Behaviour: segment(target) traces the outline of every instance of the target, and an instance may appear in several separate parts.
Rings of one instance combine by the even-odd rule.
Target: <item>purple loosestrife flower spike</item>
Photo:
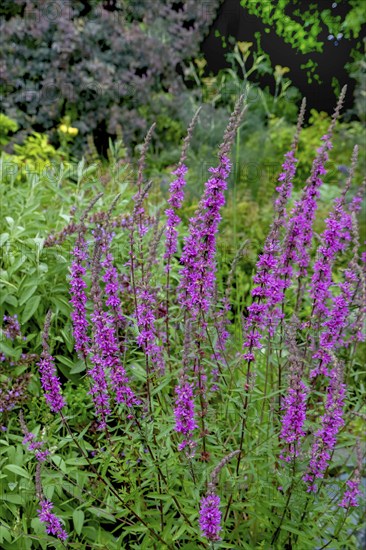
[[[212,295],[214,290],[216,266],[215,258],[216,252],[216,236],[221,218],[220,210],[225,203],[224,192],[227,186],[227,181],[231,168],[231,164],[228,155],[243,113],[243,97],[240,97],[231,116],[228,126],[225,132],[223,142],[219,149],[219,166],[208,170],[214,175],[206,182],[204,194],[199,204],[194,217],[190,219],[189,234],[185,239],[181,262],[184,266],[181,272],[181,280],[178,288],[179,302],[193,317],[197,317],[199,313],[207,313],[210,307]]]
[[[168,261],[165,267],[166,272],[170,270],[170,260],[177,250],[177,242],[178,234],[177,227],[181,221],[179,216],[176,214],[176,210],[180,208],[183,202],[184,196],[183,188],[186,186],[185,175],[188,169],[184,163],[171,173],[178,177],[171,183],[169,192],[171,193],[168,202],[171,207],[164,212],[167,216],[166,235],[166,249],[163,257]]]
[[[62,527],[60,519],[52,512],[53,507],[53,503],[43,498],[40,501],[40,509],[37,510],[40,521],[45,524],[47,533],[56,537],[62,541],[65,542],[68,536],[66,532]]]
[[[203,536],[212,541],[219,541],[220,539],[219,533],[221,529],[221,523],[220,500],[219,496],[213,493],[211,493],[201,499],[199,517],[199,523],[201,531]]]
[[[321,418],[321,428],[316,432],[311,452],[311,457],[309,467],[303,479],[308,485],[307,492],[317,492],[317,486],[314,480],[323,478],[335,447],[338,433],[340,429],[344,424],[343,415],[343,410],[346,387],[343,381],[343,374],[339,364],[330,373],[330,382],[328,387],[324,414]]]
[[[228,157],[221,157],[218,168],[210,168],[209,171],[215,175],[205,185],[205,191],[195,217],[190,220],[189,234],[185,239],[181,262],[184,266],[181,272],[181,280],[179,286],[179,301],[195,317],[201,312],[207,313],[210,307],[212,294],[214,289],[216,267],[215,263],[216,247],[216,235],[221,218],[220,211],[225,202],[224,193],[227,186],[226,181],[230,172],[231,164]]]
[[[37,365],[40,373],[42,387],[45,393],[45,398],[52,412],[60,412],[65,405],[66,404],[61,394],[61,388],[60,381],[58,377],[53,357],[50,355],[48,341],[51,318],[51,311],[49,311],[46,317],[44,329],[42,336],[42,340],[43,350],[40,361]]]
[[[358,439],[356,443],[357,455],[357,466],[353,474],[352,478],[347,481],[346,484],[347,488],[344,493],[341,501],[338,505],[343,508],[347,509],[351,507],[356,507],[359,505],[358,498],[361,493],[360,487],[361,481],[361,474],[363,462],[362,450],[361,449],[360,440]]]
[[[86,273],[86,269],[83,264],[88,260],[88,248],[82,230],[78,233],[78,237],[74,248],[72,252],[74,259],[71,266],[70,287],[71,300],[70,301],[73,307],[71,314],[71,318],[73,323],[73,331],[75,342],[75,348],[81,357],[85,359],[87,355],[90,339],[88,335],[88,323],[86,311],[87,297],[85,291],[87,285],[84,279]]]
[[[153,369],[161,374],[165,372],[165,365],[161,346],[157,342],[156,318],[155,314],[156,308],[156,299],[155,294],[147,285],[142,283],[143,286],[137,289],[137,309],[136,313],[137,323],[139,329],[139,333],[137,337],[137,344],[142,347],[147,356],[151,359],[153,365]]]
[[[356,479],[354,480],[347,480],[346,484],[348,488],[344,493],[343,497],[338,506],[348,509],[350,507],[358,507],[358,497],[361,493],[359,488],[360,484],[360,479]]]
[[[282,281],[278,269],[278,256],[280,245],[280,228],[287,223],[286,214],[286,206],[291,196],[297,161],[295,155],[304,118],[306,102],[303,98],[293,141],[290,151],[285,154],[285,160],[282,166],[282,171],[278,178],[279,186],[277,187],[278,197],[275,202],[275,218],[265,242],[263,250],[257,262],[257,272],[253,279],[256,286],[252,289],[253,302],[248,308],[248,316],[245,321],[246,339],[243,346],[246,351],[243,358],[249,362],[256,360],[253,350],[262,348],[260,342],[263,330],[268,329],[270,335],[273,336],[277,324],[282,315],[280,310],[274,306],[282,300]]]
[[[186,184],[185,176],[188,170],[185,163],[187,152],[192,136],[193,130],[198,118],[199,113],[201,109],[199,108],[195,114],[188,128],[186,137],[183,144],[183,147],[179,163],[177,167],[172,173],[173,175],[177,176],[170,186],[168,203],[171,207],[164,212],[167,216],[166,235],[166,248],[164,257],[167,261],[165,268],[166,272],[170,271],[170,260],[177,250],[177,242],[178,234],[177,227],[181,221],[176,212],[182,205],[184,197],[184,188]]]
[[[195,417],[194,392],[194,384],[189,382],[189,373],[191,360],[189,355],[191,346],[192,332],[192,324],[191,320],[187,320],[185,326],[182,366],[179,383],[175,388],[176,395],[174,412],[175,420],[175,431],[184,435],[184,440],[178,445],[178,450],[181,450],[188,446],[190,450],[189,456],[194,456],[196,443],[193,439],[193,432],[198,426]]]
[[[310,293],[313,299],[313,304],[312,313],[320,318],[329,314],[328,303],[331,296],[330,288],[332,281],[332,267],[337,254],[345,249],[347,245],[351,241],[352,225],[352,218],[350,213],[345,210],[345,196],[350,187],[357,162],[358,148],[359,147],[355,146],[352,158],[352,165],[348,179],[344,190],[340,198],[336,198],[334,202],[334,207],[326,221],[326,228],[321,237],[321,244],[318,249],[317,255],[317,259],[314,265],[314,273],[312,277]]]
[[[211,541],[216,541],[220,540],[219,533],[221,530],[221,523],[220,500],[216,493],[216,487],[218,483],[218,479],[221,469],[234,457],[242,452],[239,450],[235,450],[225,456],[213,470],[210,481],[208,484],[208,488],[207,495],[201,499],[199,521],[202,534]]]
[[[114,264],[114,260],[113,255],[110,249],[114,234],[107,231],[105,233],[105,242],[102,248],[105,256],[101,262],[101,265],[104,269],[104,273],[102,279],[105,284],[105,288],[104,290],[107,297],[105,302],[108,307],[110,307],[113,312],[118,325],[125,325],[125,319],[122,310],[121,302],[119,294],[120,288],[118,277],[118,272]]]
[[[175,418],[175,431],[176,431],[184,436],[184,440],[179,444],[178,449],[180,450],[184,449],[187,445],[192,446],[192,438],[194,430],[199,427],[198,426],[195,420],[194,403],[193,388],[193,384],[188,383],[183,377],[181,380],[179,385],[174,389],[177,396],[175,402],[174,414]]]
[[[306,434],[304,429],[304,425],[306,418],[306,409],[308,393],[308,389],[302,379],[304,368],[304,360],[300,355],[300,351],[296,345],[296,335],[293,329],[289,334],[290,362],[290,371],[288,387],[283,407],[284,413],[282,420],[282,428],[280,434],[280,438],[286,446],[279,457],[287,462],[294,460],[299,454],[301,446],[301,440]]]
[[[327,318],[322,324],[319,340],[319,350],[314,353],[313,358],[319,360],[319,364],[310,373],[311,379],[320,374],[329,376],[328,365],[332,362],[333,354],[336,350],[346,343],[344,339],[346,330],[349,322],[350,310],[355,288],[357,283],[357,279],[355,274],[350,268],[344,271],[345,282],[337,284],[341,294],[332,297],[333,302],[331,310]]]
[[[36,435],[28,430],[24,418],[23,413],[24,412],[20,411],[19,416],[20,423],[22,431],[24,436],[22,444],[27,446],[28,451],[34,451],[35,456],[38,462],[44,462],[50,454],[49,450],[45,449],[41,449],[45,446],[45,442],[40,441],[36,441]]]
[[[301,278],[306,275],[309,262],[309,247],[311,243],[313,234],[313,223],[317,206],[317,200],[320,194],[320,188],[323,183],[323,177],[326,173],[325,164],[328,159],[328,152],[332,147],[331,141],[335,125],[341,109],[346,91],[346,85],[341,93],[327,133],[321,138],[322,144],[318,149],[316,157],[313,162],[310,176],[307,181],[301,199],[296,202],[289,221],[281,259],[279,263],[280,268],[280,272],[284,278],[283,286],[285,290],[290,285],[293,273],[293,264],[299,266],[299,274]]]
[[[107,313],[103,309],[103,304],[99,282],[101,254],[102,254],[102,229],[99,225],[94,233],[95,242],[92,263],[91,291],[94,308],[93,314],[91,315],[92,325],[93,343],[89,350],[90,359],[93,366],[88,372],[92,381],[90,391],[94,403],[96,415],[99,419],[98,429],[106,429],[106,420],[111,411],[110,406],[110,400],[109,396],[104,352],[108,347],[108,341],[106,337],[106,333],[109,317]]]
[[[90,344],[90,339],[88,335],[88,323],[86,311],[87,297],[85,291],[87,285],[84,279],[87,270],[83,264],[89,260],[88,249],[87,243],[85,239],[86,228],[84,222],[92,208],[102,195],[102,192],[92,200],[81,216],[77,239],[72,254],[74,258],[71,266],[70,283],[70,293],[71,297],[70,302],[73,307],[71,317],[73,324],[73,333],[75,341],[75,348],[81,358],[85,360],[88,353],[88,349]]]
[[[3,320],[5,324],[5,328],[3,330],[6,338],[11,339],[9,340],[14,340],[16,337],[21,336],[21,329],[17,316],[17,314],[16,314],[12,316],[8,315],[3,315]]]

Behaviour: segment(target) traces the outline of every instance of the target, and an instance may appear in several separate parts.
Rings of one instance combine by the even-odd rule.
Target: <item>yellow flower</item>
[[[78,128],[74,127],[69,127],[68,132],[70,135],[75,136],[78,134]]]
[[[201,58],[202,59],[197,58],[196,57],[195,62],[199,70],[203,70],[207,63],[207,61],[205,59]]]
[[[59,131],[60,131],[63,133],[68,134],[71,136],[76,136],[78,133],[78,128],[69,126],[65,124],[61,124],[59,127]]]
[[[253,44],[252,42],[242,42],[238,41],[237,44],[238,48],[242,54],[244,56],[250,49]]]
[[[290,70],[288,67],[283,67],[279,65],[276,65],[275,68],[275,78],[278,79],[282,77],[285,74],[291,71]]]

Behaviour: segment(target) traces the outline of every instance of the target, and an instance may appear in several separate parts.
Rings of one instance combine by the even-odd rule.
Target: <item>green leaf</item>
[[[9,234],[7,233],[2,233],[0,236],[0,246],[3,246],[6,241],[8,240],[9,236]]]
[[[30,479],[30,476],[28,472],[23,468],[14,464],[10,464],[5,466],[4,469],[6,469],[19,476],[24,477],[27,479]]]
[[[101,517],[106,519],[112,522],[113,523],[117,522],[116,521],[115,517],[111,514],[100,508],[95,507],[91,506],[89,509],[89,511],[98,517]]]
[[[86,369],[85,363],[82,361],[78,361],[74,367],[70,370],[70,374],[76,374],[85,371]]]
[[[5,356],[15,358],[15,357],[19,357],[19,354],[17,350],[15,350],[10,346],[6,343],[2,341],[0,341],[0,348],[1,352],[5,354]]]
[[[19,305],[21,306],[26,302],[27,302],[37,289],[37,285],[33,285],[25,289],[24,292],[23,291],[19,300]]]
[[[30,319],[37,309],[40,303],[41,298],[40,294],[35,296],[31,297],[28,301],[23,311],[22,319],[22,323],[26,322]]]
[[[85,516],[83,511],[81,510],[74,510],[73,513],[73,520],[74,528],[77,534],[80,535],[82,531]]]

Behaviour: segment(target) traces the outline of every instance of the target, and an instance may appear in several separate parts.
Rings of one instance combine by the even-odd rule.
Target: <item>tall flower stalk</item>
[[[308,492],[317,492],[317,487],[316,480],[323,478],[330,462],[331,456],[336,444],[338,432],[344,424],[343,413],[344,401],[346,393],[346,387],[343,381],[343,367],[337,362],[335,366],[330,373],[330,380],[326,395],[325,412],[320,421],[321,426],[315,434],[311,452],[310,464],[306,473],[303,478],[308,487]]]
[[[190,221],[188,235],[185,239],[181,260],[183,266],[178,291],[180,304],[189,315],[196,318],[209,312],[215,283],[216,264],[215,260],[216,250],[216,236],[221,218],[220,210],[225,203],[224,193],[227,186],[227,181],[231,168],[231,163],[228,155],[243,114],[243,97],[240,97],[232,114],[221,145],[219,149],[219,165],[215,168],[208,169],[214,175],[206,182],[204,193],[194,216]]]
[[[66,403],[61,393],[61,385],[53,358],[50,353],[48,341],[49,337],[49,332],[51,320],[51,311],[49,311],[46,317],[44,328],[42,335],[42,345],[43,349],[39,363],[37,365],[39,369],[41,379],[41,383],[44,393],[45,398],[51,410],[56,413],[60,412],[66,404]]]
[[[266,328],[273,337],[277,319],[282,318],[281,311],[270,307],[278,302],[281,298],[282,282],[278,272],[278,257],[280,245],[280,229],[287,224],[287,216],[286,207],[291,195],[298,160],[295,156],[304,119],[306,102],[303,98],[298,118],[296,129],[290,150],[285,156],[285,160],[282,166],[282,171],[278,178],[278,184],[277,188],[278,196],[275,202],[275,218],[265,242],[262,253],[259,257],[256,266],[257,270],[253,280],[256,285],[252,291],[253,302],[248,308],[248,315],[244,322],[245,334],[245,340],[243,345],[245,352],[243,357],[248,363],[248,374],[250,371],[250,363],[255,361],[254,350],[262,348],[261,339]]]

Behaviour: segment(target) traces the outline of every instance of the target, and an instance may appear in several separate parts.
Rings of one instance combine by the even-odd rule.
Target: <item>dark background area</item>
[[[276,34],[275,29],[271,28],[269,33],[265,32],[266,26],[259,17],[249,14],[247,10],[240,5],[240,0],[224,0],[212,25],[209,32],[202,45],[201,50],[207,61],[207,72],[212,71],[215,75],[220,69],[230,66],[225,58],[225,50],[222,45],[220,38],[214,35],[217,30],[225,37],[233,36],[238,41],[253,42],[253,48],[256,43],[255,32],[261,32],[261,45],[264,51],[270,55],[272,66],[279,65],[290,67],[290,72],[286,75],[307,99],[309,107],[331,113],[334,107],[335,95],[332,86],[332,78],[336,77],[341,87],[348,84],[348,91],[345,103],[345,110],[352,108],[355,83],[349,76],[345,68],[346,64],[352,60],[350,55],[357,42],[366,37],[366,25],[364,24],[359,37],[355,39],[328,40],[329,31],[324,24],[322,32],[318,38],[324,42],[323,53],[316,52],[305,54],[296,51],[280,37]],[[344,18],[351,7],[347,1],[340,2],[334,7],[335,1],[323,0],[317,2],[319,9],[332,9],[332,15],[338,15]],[[299,67],[310,59],[318,63],[318,72],[321,83],[315,81],[308,83],[306,71]],[[295,2],[290,2],[286,9],[289,17],[296,8],[305,11],[309,6],[309,0],[302,0]],[[263,75],[255,79],[263,88],[269,86],[270,91],[274,94],[274,81],[272,75]]]

